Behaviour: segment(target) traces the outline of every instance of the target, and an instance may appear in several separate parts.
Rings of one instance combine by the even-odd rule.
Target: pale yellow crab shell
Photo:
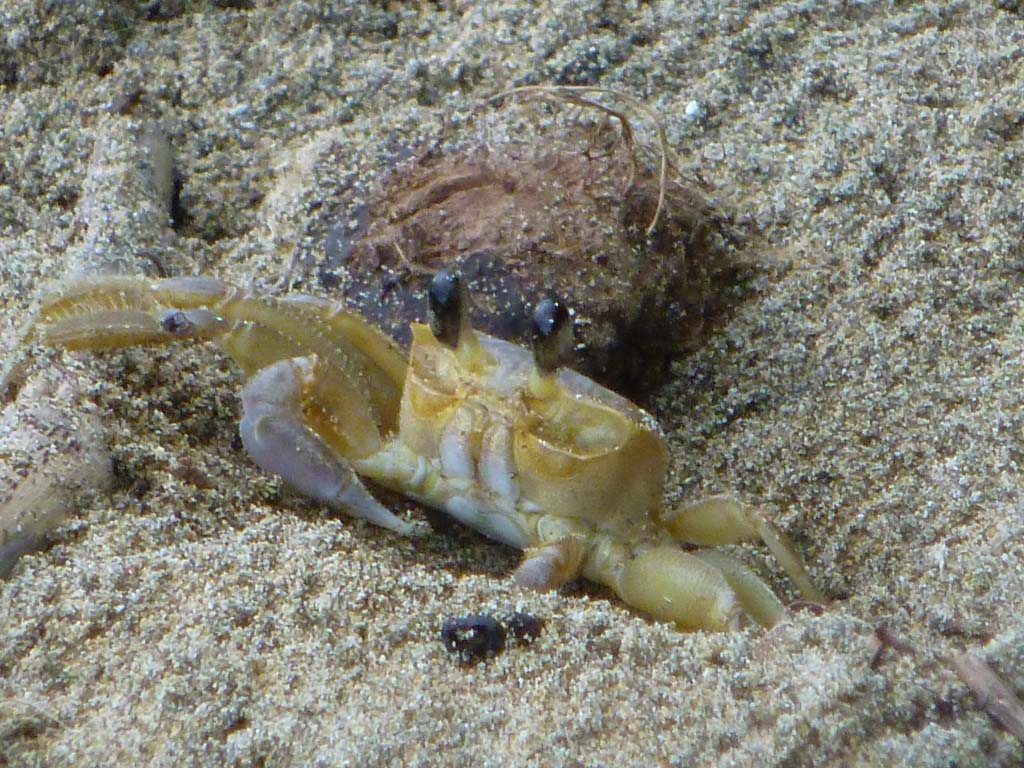
[[[413,324],[413,341],[401,407],[400,426],[402,441],[421,456],[438,458],[441,439],[457,411],[470,408],[474,433],[466,435],[477,460],[485,431],[509,430],[516,477],[522,499],[559,516],[585,519],[603,530],[623,529],[657,517],[666,473],[667,459],[662,436],[654,419],[633,403],[571,370],[560,371],[556,395],[541,399],[530,394],[529,379],[534,364],[531,352],[511,343],[478,333],[481,352],[468,362],[436,340],[426,325]]]

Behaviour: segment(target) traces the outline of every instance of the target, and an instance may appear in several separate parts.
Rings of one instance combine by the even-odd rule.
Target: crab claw
[[[300,493],[340,511],[404,535],[413,535],[415,527],[395,516],[371,495],[347,461],[336,453],[308,424],[301,409],[302,392],[306,379],[311,378],[315,359],[296,358],[278,362],[262,370],[248,382],[243,391],[244,416],[239,427],[242,442],[251,458],[263,469],[279,476]]]

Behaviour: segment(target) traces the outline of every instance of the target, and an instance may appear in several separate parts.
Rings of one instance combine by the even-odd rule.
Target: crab
[[[686,630],[731,630],[750,619],[769,628],[785,615],[783,603],[747,565],[713,547],[757,538],[764,542],[807,601],[823,601],[794,545],[761,513],[723,496],[669,508],[661,505],[668,459],[663,435],[655,419],[637,405],[566,366],[573,346],[572,318],[561,300],[548,298],[538,303],[533,317],[532,350],[474,331],[469,320],[467,287],[459,276],[442,270],[433,279],[428,294],[429,324],[412,324],[412,345],[407,359],[387,336],[356,313],[312,296],[259,297],[206,276],[157,279],[110,276],[80,280],[44,298],[34,336],[44,344],[72,350],[99,350],[146,344],[167,344],[187,339],[216,341],[245,373],[240,430],[243,446],[257,465],[318,502],[402,535],[418,535],[417,528],[381,504],[369,489],[379,485],[444,512],[487,537],[524,551],[514,577],[521,586],[548,591],[581,577],[608,587],[629,606]]]

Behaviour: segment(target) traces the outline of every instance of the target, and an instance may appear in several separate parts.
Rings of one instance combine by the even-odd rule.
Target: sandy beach
[[[1015,766],[1024,758],[1009,715],[966,683],[962,660],[982,661],[1014,695],[1024,694],[1024,387],[1024,7],[1019,3],[568,3],[191,2],[38,4],[0,3],[0,357],[8,385],[0,403],[0,506],[37,480],[47,545],[18,559],[0,587],[0,766],[958,766]],[[492,95],[526,84],[595,85],[636,98],[659,117],[683,178],[694,180],[736,237],[729,244],[749,269],[700,345],[679,354],[646,404],[664,427],[671,461],[667,504],[726,492],[760,508],[793,538],[830,603],[823,609],[798,606],[774,629],[681,634],[585,582],[549,595],[522,591],[509,578],[519,554],[431,515],[432,533],[411,540],[315,507],[254,466],[237,438],[242,376],[212,344],[76,355],[21,345],[40,294],[60,281],[104,267],[149,274],[203,274],[274,294],[288,275],[295,289],[329,298],[346,278],[327,235],[352,218],[391,170],[443,134],[451,147],[501,141],[526,112],[587,120],[564,105],[484,105]],[[546,620],[540,639],[472,667],[459,666],[438,639],[446,617],[520,610]],[[789,603],[798,595],[763,547],[731,547]],[[416,505],[390,497],[386,503],[411,522],[429,519]],[[656,129],[638,119],[638,141],[657,146]],[[74,492],[52,479],[73,475]]]

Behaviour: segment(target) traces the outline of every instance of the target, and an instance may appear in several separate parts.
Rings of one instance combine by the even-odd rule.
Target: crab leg
[[[702,550],[691,553],[683,552],[674,542],[658,543],[654,540],[629,549],[605,536],[592,537],[590,549],[583,546],[588,533],[552,516],[543,516],[538,523],[538,537],[545,542],[528,550],[513,576],[521,586],[539,591],[554,589],[581,575],[611,587],[625,602],[686,629],[726,630],[736,628],[741,610],[761,626],[772,627],[784,616],[785,607],[771,590],[753,571],[736,559],[715,550]]]
[[[339,406],[351,417],[357,410],[377,422],[372,431],[390,432],[397,428],[398,410],[406,367],[404,357],[382,333],[361,318],[313,297],[297,296],[277,300],[247,296],[227,284],[210,278],[186,277],[156,280],[111,276],[82,281],[44,299],[35,335],[46,344],[73,350],[114,349],[137,345],[168,344],[185,339],[217,341],[248,375],[287,358],[314,355],[329,374],[317,378],[328,383],[329,407]],[[368,435],[364,454],[378,447]]]
[[[540,543],[525,550],[523,558],[513,575],[518,585],[538,591],[547,591],[558,588],[581,575],[586,551],[584,544],[593,533],[586,523],[552,515],[543,515],[534,519],[535,537]]]
[[[664,621],[673,622],[682,629],[721,631],[737,629],[741,614],[741,606],[725,575],[715,566],[692,554],[683,551],[673,544],[657,544],[646,546],[628,547],[607,537],[600,537],[588,555],[582,573],[587,579],[608,585],[627,603]]]
[[[661,522],[676,540],[701,546],[716,546],[758,539],[762,540],[801,592],[804,599],[814,602],[825,603],[827,599],[813,584],[802,559],[791,541],[758,511],[752,511],[729,497],[714,497],[683,506],[663,514]]]
[[[776,595],[755,572],[735,558],[714,549],[696,550],[693,555],[719,571],[735,594],[745,613],[761,626],[771,627],[778,623],[785,613],[785,607]]]

